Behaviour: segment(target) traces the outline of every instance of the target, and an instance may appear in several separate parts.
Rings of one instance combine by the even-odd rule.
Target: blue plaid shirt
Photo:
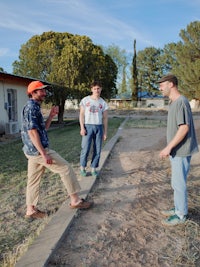
[[[35,155],[39,155],[38,151],[33,144],[29,136],[28,131],[29,130],[33,129],[37,129],[42,144],[45,149],[49,146],[49,142],[46,129],[45,128],[45,124],[41,111],[40,104],[36,101],[32,99],[29,99],[27,103],[24,107],[22,113],[22,121],[21,136],[23,144],[24,144],[23,149],[24,153],[30,155],[34,156]]]

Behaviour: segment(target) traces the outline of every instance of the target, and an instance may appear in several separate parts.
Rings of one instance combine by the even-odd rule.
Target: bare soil
[[[48,267],[58,266],[83,267],[151,267],[200,266],[200,175],[199,152],[192,157],[191,170],[188,179],[189,209],[189,217],[185,224],[173,227],[165,227],[161,224],[162,216],[159,210],[171,208],[173,205],[173,193],[170,184],[170,165],[169,160],[160,160],[158,156],[160,151],[166,144],[165,138],[166,128],[147,129],[131,128],[124,128],[118,143],[115,146],[88,199],[94,200],[95,204],[93,208],[87,211],[79,211],[78,215],[70,229],[66,234],[60,246],[55,252],[50,260]],[[196,119],[197,136],[200,137],[200,121]]]

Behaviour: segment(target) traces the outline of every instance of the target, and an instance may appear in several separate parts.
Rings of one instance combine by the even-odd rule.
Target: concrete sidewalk
[[[45,228],[41,233],[29,247],[27,251],[15,265],[17,267],[43,267],[47,266],[51,255],[55,249],[59,246],[61,240],[68,230],[74,219],[78,211],[79,210],[74,210],[69,208],[67,203],[65,202],[54,215],[51,220]],[[123,122],[119,128],[115,136],[106,144],[102,150],[99,168],[100,173],[111,151],[119,138],[124,125],[128,119],[128,116]],[[79,195],[83,198],[87,198],[94,184],[96,179],[91,176],[86,177],[88,178],[80,181],[80,183],[82,190]]]

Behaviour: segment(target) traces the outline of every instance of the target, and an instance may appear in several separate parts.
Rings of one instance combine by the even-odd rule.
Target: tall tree
[[[52,89],[50,97],[59,107],[59,122],[63,121],[64,106],[66,98],[73,97],[80,98],[90,92],[89,86],[92,80],[97,79],[106,84],[109,79],[109,88],[105,87],[102,93],[102,97],[105,94],[108,98],[112,96],[115,91],[115,83],[117,74],[116,65],[110,63],[112,59],[105,55],[100,46],[94,45],[89,37],[84,36],[74,35],[67,33],[46,32],[41,35],[34,36],[25,44],[20,49],[19,61],[13,62],[14,74],[33,77],[42,80],[55,84]],[[107,68],[108,64],[108,60],[111,67]],[[108,72],[105,74],[104,69]]]
[[[126,50],[122,49],[116,45],[111,45],[107,47],[103,47],[104,52],[110,56],[116,65],[117,67],[118,72],[117,77],[117,85],[118,93],[122,92],[122,88],[124,91],[124,80],[123,80],[126,75],[124,72],[125,71],[128,64],[127,55]]]
[[[177,45],[176,50],[176,54],[178,65],[175,71],[179,79],[180,83],[180,87],[183,93],[189,98],[193,98],[200,99],[200,21],[194,21],[187,26],[187,29],[180,30],[180,37],[183,39]]]
[[[116,82],[117,78],[117,67],[116,65],[110,56],[106,54],[104,60],[105,60],[105,64],[101,71],[102,71],[102,77],[103,77],[101,81],[102,81],[103,90],[102,91],[101,96],[105,98],[105,99],[109,99],[113,97],[117,94]],[[110,75],[107,74],[111,73],[110,74]],[[112,87],[112,91],[111,89]]]
[[[138,100],[138,78],[137,61],[136,44],[136,40],[134,40],[134,53],[132,63],[132,100],[137,102]]]
[[[177,46],[177,44],[175,43],[170,43],[166,45],[165,45],[163,49],[161,50],[160,59],[160,63],[162,70],[162,75],[164,75],[170,72],[174,72],[178,65],[176,52]]]
[[[126,68],[124,65],[123,70],[122,82],[121,87],[121,93],[123,94],[127,92],[126,77]]]
[[[161,76],[163,72],[163,66],[161,63],[161,54],[162,50],[152,47],[148,47],[143,50],[138,52],[137,55],[137,60],[138,80],[138,86],[139,90],[145,92],[149,94],[159,94],[158,88],[156,83],[160,75]]]

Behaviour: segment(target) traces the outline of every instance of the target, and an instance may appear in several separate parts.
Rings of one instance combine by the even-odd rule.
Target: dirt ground
[[[57,266],[84,267],[151,267],[200,266],[200,203],[199,199],[200,185],[200,174],[199,153],[193,156],[191,166],[191,170],[188,179],[189,207],[189,219],[185,224],[173,227],[162,226],[161,221],[163,218],[159,211],[173,206],[173,193],[170,184],[170,167],[169,160],[160,160],[158,156],[159,152],[165,145],[165,140],[166,129],[162,128],[150,129],[124,128],[118,143],[115,146],[89,197],[95,203],[92,209],[85,211],[79,211],[78,215],[70,229],[64,238],[60,246],[53,255],[47,267]],[[198,137],[200,134],[200,121],[195,121]]]

